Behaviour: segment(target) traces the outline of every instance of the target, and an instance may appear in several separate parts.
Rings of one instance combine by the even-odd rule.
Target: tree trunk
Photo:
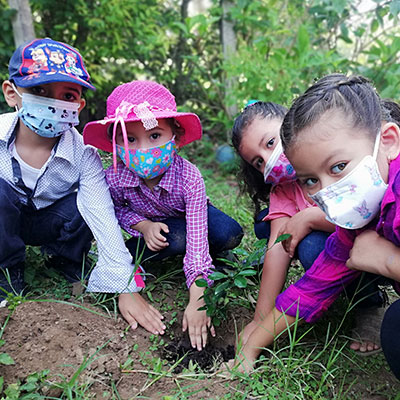
[[[9,5],[11,9],[17,10],[17,12],[13,18],[12,23],[15,46],[18,47],[22,44],[30,40],[35,39],[35,35],[31,10],[29,3],[29,0],[9,0]]]
[[[228,0],[221,0],[221,5],[223,13],[221,23],[221,42],[223,50],[223,57],[225,62],[229,60],[232,55],[236,52],[236,36],[234,30],[234,24],[228,17],[230,9],[233,4]],[[238,112],[237,106],[234,102],[232,105],[232,94],[234,82],[233,78],[225,78],[225,101],[226,107],[229,117],[233,118]]]

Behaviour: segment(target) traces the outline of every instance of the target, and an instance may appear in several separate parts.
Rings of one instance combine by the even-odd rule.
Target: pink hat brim
[[[174,118],[184,130],[184,134],[180,137],[178,146],[182,147],[192,142],[201,138],[202,134],[202,127],[199,119],[197,115],[192,113],[185,113],[169,111],[154,112],[154,114],[157,119]],[[107,131],[110,124],[115,122],[115,118],[110,118],[97,121],[93,121],[86,124],[83,131],[83,135],[84,143],[105,151],[112,153],[112,144]],[[131,122],[140,121],[140,119],[135,116],[124,119],[125,122]]]

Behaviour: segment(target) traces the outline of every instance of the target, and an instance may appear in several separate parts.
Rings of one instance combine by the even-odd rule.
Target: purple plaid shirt
[[[183,267],[186,278],[186,283],[189,288],[197,276],[202,275],[211,285],[212,281],[208,279],[212,265],[212,260],[209,252],[207,210],[207,200],[204,181],[199,170],[192,164],[178,155],[176,155],[171,165],[165,173],[159,183],[152,190],[147,187],[143,180],[130,170],[120,161],[117,165],[117,171],[111,166],[106,171],[106,177],[114,203],[116,216],[122,228],[133,236],[141,236],[140,232],[131,227],[144,220],[150,220],[156,222],[162,221],[168,217],[185,217],[187,229],[186,242],[186,254],[183,261]]]

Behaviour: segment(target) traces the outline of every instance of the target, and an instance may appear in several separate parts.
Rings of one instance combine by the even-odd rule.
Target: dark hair
[[[375,138],[379,130],[382,116],[382,110],[380,97],[366,78],[362,76],[352,76],[348,77],[342,74],[336,74],[328,75],[319,80],[294,101],[283,121],[281,129],[281,139],[284,150],[287,150],[296,140],[298,133],[305,128],[317,122],[324,113],[330,110],[340,109],[350,120],[353,127],[362,128],[368,131],[373,139]]]
[[[174,136],[175,136],[176,143],[179,145],[179,141],[183,135],[184,135],[185,131],[174,118],[165,118],[166,121],[170,127]],[[110,141],[112,141],[114,123],[112,123],[108,126],[107,131],[107,135]]]
[[[267,119],[272,119],[277,118],[283,120],[287,110],[284,106],[271,102],[266,102],[258,101],[247,106],[235,119],[232,130],[232,144],[236,151],[240,155],[240,148],[244,131],[256,118]],[[255,216],[260,212],[260,202],[268,202],[269,193],[271,189],[271,185],[265,184],[263,175],[241,157],[240,165],[239,182],[240,190],[241,194],[247,193],[253,201],[255,208]]]
[[[390,99],[383,99],[382,102],[382,106],[387,115],[384,119],[389,122],[393,122],[400,126],[400,105],[394,101]]]

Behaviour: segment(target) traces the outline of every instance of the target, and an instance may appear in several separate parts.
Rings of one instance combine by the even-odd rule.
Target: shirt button
[[[160,190],[159,186],[155,186],[154,189],[155,191],[159,191]]]
[[[14,183],[18,183],[19,179],[16,177],[13,178]]]

